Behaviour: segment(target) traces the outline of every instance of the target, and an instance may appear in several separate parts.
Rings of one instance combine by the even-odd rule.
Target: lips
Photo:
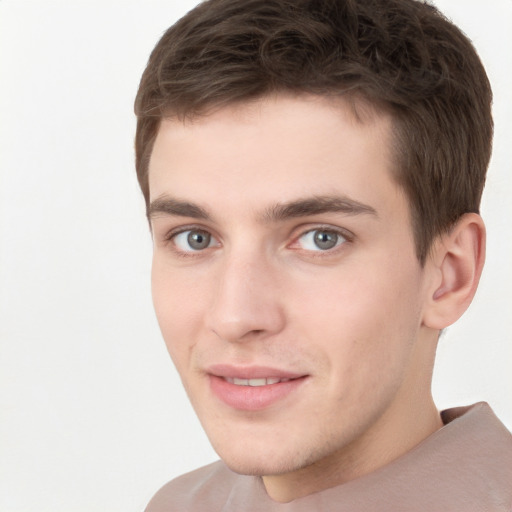
[[[266,367],[239,367],[228,365],[215,365],[206,370],[209,376],[211,392],[223,403],[234,409],[244,411],[256,411],[268,408],[284,400],[290,395],[296,393],[304,383],[308,376],[289,371]]]
[[[282,382],[286,382],[292,379],[286,378],[281,379],[279,378],[256,378],[250,379],[225,377],[226,381],[232,384],[242,386],[248,386],[257,387],[276,384]]]
[[[270,379],[275,378],[281,380],[298,378],[303,376],[304,374],[278,368],[263,366],[239,366],[227,364],[215,364],[206,368],[207,373],[218,377],[244,379]]]

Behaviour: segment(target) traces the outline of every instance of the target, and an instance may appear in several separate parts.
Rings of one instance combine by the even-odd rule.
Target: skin
[[[462,286],[459,271],[478,280],[483,258],[481,249],[468,250],[483,239],[483,227],[475,215],[448,239],[436,244],[424,268],[417,261],[407,199],[392,178],[393,159],[390,153],[391,118],[381,113],[368,113],[362,122],[346,102],[311,96],[275,96],[247,104],[225,107],[192,121],[162,120],[150,162],[150,217],[154,241],[152,284],[154,305],[163,336],[192,403],[212,445],[229,467],[240,473],[261,475],[269,496],[282,503],[365,475],[404,453],[442,426],[429,389],[439,329],[451,322],[466,308],[477,284]],[[265,366],[305,376],[289,395],[260,410],[239,410],[224,403],[211,389],[211,366],[224,363],[239,368]],[[193,250],[187,238],[191,231],[211,240],[204,249]],[[315,245],[314,234],[328,236],[336,245],[328,250]],[[286,205],[308,200],[302,213]],[[451,250],[457,242],[464,251]]]

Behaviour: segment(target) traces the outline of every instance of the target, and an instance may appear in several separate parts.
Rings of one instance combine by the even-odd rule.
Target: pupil
[[[332,248],[336,245],[337,241],[337,234],[324,231],[316,232],[314,239],[315,239],[315,243],[319,248],[324,250]]]
[[[200,232],[190,232],[187,238],[188,243],[190,247],[196,250],[204,249],[208,247],[210,243],[210,236],[208,233]]]

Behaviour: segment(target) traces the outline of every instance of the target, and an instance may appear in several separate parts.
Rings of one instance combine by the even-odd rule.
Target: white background
[[[42,1],[0,0],[0,511],[5,512],[132,512],[141,511],[155,490],[170,478],[216,458],[187,402],[158,331],[151,305],[149,283],[151,244],[133,168],[134,97],[148,54],[164,30],[196,3],[192,1],[118,0],[51,0]],[[469,312],[441,341],[433,389],[439,408],[488,400],[505,423],[512,428],[512,241],[511,230],[512,208],[512,60],[512,0],[438,0],[438,5],[472,38],[488,70],[495,91],[495,148],[482,210],[488,226],[488,260],[481,287]]]

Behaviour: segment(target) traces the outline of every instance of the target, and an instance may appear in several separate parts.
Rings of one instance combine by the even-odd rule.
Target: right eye
[[[197,252],[217,245],[218,243],[216,239],[208,232],[203,230],[198,230],[190,229],[178,233],[172,236],[172,241],[178,250],[182,252]]]

